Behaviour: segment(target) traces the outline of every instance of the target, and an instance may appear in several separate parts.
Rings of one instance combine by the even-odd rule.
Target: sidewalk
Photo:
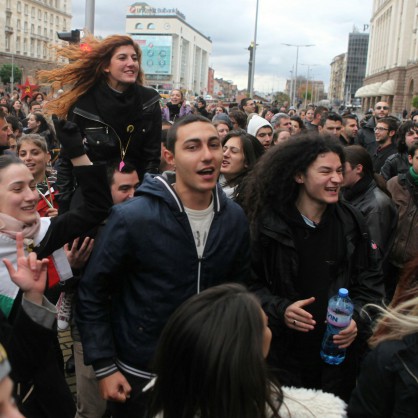
[[[66,330],[67,331],[58,332],[59,340],[61,348],[64,358],[65,363],[72,353],[71,348],[73,343],[70,331],[70,329]],[[76,394],[76,385],[75,374],[66,374],[66,379],[71,391],[75,397]]]

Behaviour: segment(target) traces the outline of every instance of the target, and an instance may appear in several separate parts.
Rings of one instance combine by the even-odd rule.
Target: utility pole
[[[256,5],[256,15],[255,22],[254,37],[254,41],[252,44],[253,47],[250,51],[250,61],[249,76],[248,91],[249,97],[253,97],[254,85],[255,61],[256,56],[257,36],[258,11],[259,1],[259,0],[257,0]]]
[[[95,0],[86,0],[85,13],[85,27],[88,32],[93,35],[94,33],[94,26],[95,6]]]

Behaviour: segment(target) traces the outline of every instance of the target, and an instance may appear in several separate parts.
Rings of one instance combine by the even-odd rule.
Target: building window
[[[20,31],[21,29],[21,23],[20,19],[17,19],[17,22],[16,27],[17,31]]]
[[[17,12],[20,13],[21,13],[21,3],[19,0],[17,3]]]
[[[39,8],[38,10],[38,20],[41,20],[42,18],[42,12]]]
[[[154,30],[156,27],[154,23],[150,23],[147,25],[147,29]]]
[[[21,38],[19,37],[17,37],[16,40],[16,52],[19,53],[20,53]]]
[[[27,15],[28,15],[28,6],[26,3],[24,6],[24,14]]]
[[[143,24],[142,23],[138,23],[135,25],[135,29],[143,29]]]
[[[24,24],[24,32],[27,33],[28,31],[28,22],[25,21]]]
[[[44,23],[47,23],[48,17],[48,13],[46,12],[44,12]]]
[[[31,28],[30,33],[33,34],[34,34],[35,30],[34,29],[34,24],[31,24]]]
[[[54,22],[54,16],[51,12],[50,17],[50,24],[53,24]]]
[[[35,9],[33,6],[31,9],[31,17],[34,18],[35,18]]]

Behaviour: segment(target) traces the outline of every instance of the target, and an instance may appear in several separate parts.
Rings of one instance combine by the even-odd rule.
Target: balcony
[[[6,25],[5,28],[5,32],[8,33],[12,34],[14,31],[13,27],[9,26]]]

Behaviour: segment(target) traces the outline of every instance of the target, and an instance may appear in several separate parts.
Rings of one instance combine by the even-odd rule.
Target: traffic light
[[[57,34],[58,38],[64,41],[66,41],[70,43],[76,44],[80,42],[80,30],[76,29],[77,30],[71,30],[71,32],[57,32]]]

